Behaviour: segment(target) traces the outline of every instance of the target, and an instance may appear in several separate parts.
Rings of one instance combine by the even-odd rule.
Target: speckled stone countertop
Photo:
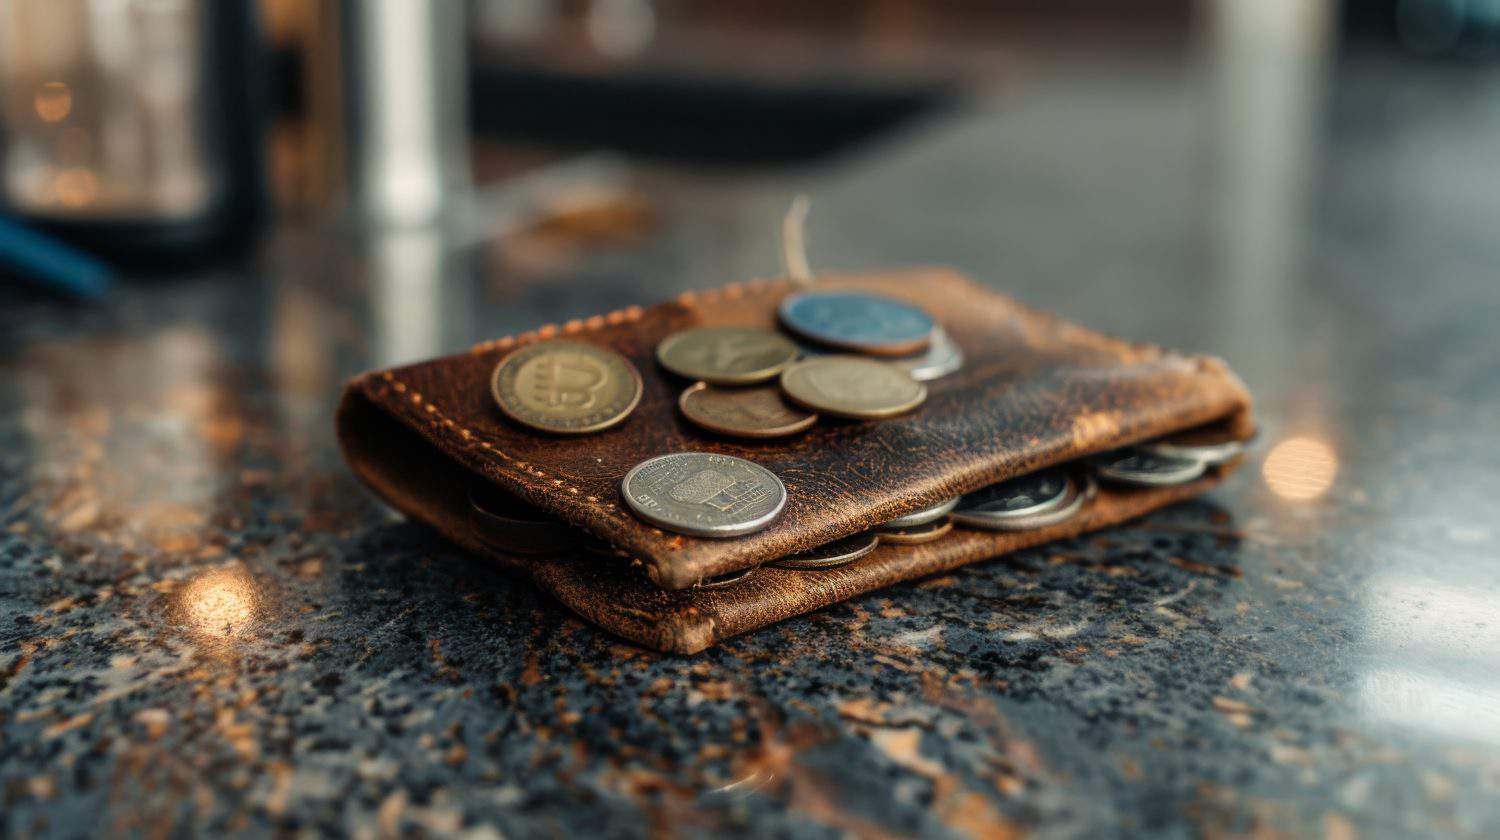
[[[353,240],[308,227],[283,228],[248,265],[127,287],[101,309],[6,296],[0,315],[0,834],[176,836],[195,832],[717,837],[738,831],[790,836],[1493,836],[1500,830],[1500,369],[1496,154],[1500,133],[1494,73],[1351,63],[1337,67],[1311,120],[1270,119],[1292,134],[1280,157],[1252,154],[1208,117],[1220,106],[1189,64],[1038,77],[1000,103],[918,126],[844,161],[792,177],[642,169],[638,188],[656,212],[652,226],[578,246],[530,236],[456,249],[429,231]],[[610,638],[379,507],[341,464],[330,418],[340,381],[362,369],[451,351],[488,336],[777,270],[776,220],[795,190],[816,196],[809,234],[814,265],[845,268],[943,262],[1092,327],[1230,359],[1254,390],[1265,431],[1254,459],[1222,490],[1122,527],[870,595],[683,658],[653,654]]]

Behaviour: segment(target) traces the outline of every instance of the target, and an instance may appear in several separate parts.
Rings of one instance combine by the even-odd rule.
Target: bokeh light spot
[[[1322,496],[1333,484],[1339,470],[1339,460],[1333,448],[1325,441],[1315,437],[1306,436],[1289,438],[1275,445],[1268,454],[1262,468],[1263,478],[1271,491],[1282,498],[1293,501],[1306,501]]]

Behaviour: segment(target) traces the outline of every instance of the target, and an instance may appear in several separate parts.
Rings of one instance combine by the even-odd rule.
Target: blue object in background
[[[101,298],[113,282],[113,270],[103,262],[59,240],[0,216],[0,273],[30,282],[43,289],[78,298],[93,300]]]

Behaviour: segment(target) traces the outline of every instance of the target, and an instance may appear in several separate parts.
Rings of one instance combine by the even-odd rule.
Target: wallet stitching
[[[550,339],[560,335],[577,335],[624,323],[638,321],[646,311],[638,304],[604,314],[544,325],[533,330],[487,341],[473,346],[469,353],[476,355]],[[475,445],[511,464],[531,478],[548,479],[548,473],[523,461],[519,461],[466,427],[456,422],[414,387],[396,377],[394,371],[383,371],[381,376],[399,394],[407,395],[413,405],[422,407],[432,425],[445,427],[457,433],[464,446]],[[684,291],[675,298],[675,302],[688,307],[720,300],[739,300],[750,294],[763,294],[781,286],[793,285],[794,281],[785,279],[773,280],[764,279],[737,283],[702,291]],[[595,505],[602,505],[605,512],[626,519],[617,504],[586,493],[571,483],[572,478],[550,478],[552,486]],[[666,536],[663,530],[646,525],[655,536]],[[667,547],[674,550],[682,543],[676,539]]]

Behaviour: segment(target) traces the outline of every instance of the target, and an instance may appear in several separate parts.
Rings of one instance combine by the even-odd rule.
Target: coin
[[[730,327],[711,327],[680,331],[669,336],[657,345],[656,356],[661,365],[672,372],[684,377],[721,385],[749,384],[773,379],[798,356],[799,349],[791,340],[777,333],[762,329]]]
[[[777,311],[782,324],[796,334],[827,345],[876,355],[899,356],[920,353],[928,347],[935,324],[931,317],[917,306],[887,297],[854,291],[818,291],[792,294],[782,300]]]
[[[967,524],[977,521],[982,524],[1009,519],[1023,518],[1055,509],[1066,501],[1070,490],[1071,479],[1064,471],[1056,469],[1046,469],[987,486],[964,496],[953,514],[956,521]]]
[[[1186,432],[1143,444],[1138,448],[1150,454],[1172,458],[1180,458],[1199,461],[1208,466],[1216,466],[1232,460],[1242,454],[1246,445],[1245,441],[1231,436],[1223,428],[1209,428]]]
[[[769,564],[781,568],[799,570],[826,569],[844,565],[871,553],[878,544],[879,540],[875,533],[865,532],[831,542],[806,551],[784,557]]]
[[[493,547],[513,554],[554,554],[574,547],[578,541],[571,529],[537,509],[490,487],[471,487],[468,494],[471,530],[480,540]]]
[[[937,504],[887,521],[881,524],[879,528],[899,528],[912,527],[924,524],[940,518],[950,512],[960,501],[959,496],[943,501]]]
[[[622,492],[627,505],[642,518],[667,530],[702,537],[733,537],[759,530],[769,524],[781,511],[787,499],[786,489],[780,479],[768,470],[750,461],[732,456],[698,452],[680,452],[651,458],[635,466],[623,479]]]
[[[702,580],[696,583],[692,588],[697,589],[713,589],[727,587],[747,579],[755,571],[755,567],[749,567]]]
[[[882,542],[894,544],[911,545],[930,542],[938,539],[950,532],[953,527],[953,522],[944,519],[917,526],[906,528],[878,529],[879,538]]]
[[[1144,486],[1168,486],[1184,483],[1200,477],[1206,470],[1206,463],[1197,460],[1152,454],[1138,448],[1126,448],[1090,458],[1089,462],[1093,465],[1100,478],[1122,484]]]
[[[1092,483],[1090,479],[1079,480],[1059,470],[1045,470],[1040,472],[987,487],[966,496],[952,515],[953,520],[967,527],[999,531],[1025,531],[1061,523],[1075,515],[1092,495]]]
[[[934,380],[960,370],[963,366],[965,359],[963,352],[941,327],[934,327],[932,332],[928,349],[922,354],[911,357],[891,360],[891,364],[906,371],[914,380],[921,381]]]
[[[772,385],[731,388],[722,388],[699,382],[686,389],[679,399],[679,407],[684,416],[697,425],[710,431],[742,437],[767,438],[791,435],[807,429],[817,421],[817,415],[790,404],[785,400],[779,387]]]
[[[494,370],[491,385],[492,394],[502,411],[514,420],[536,429],[559,434],[579,434],[602,430],[618,423],[631,413],[641,398],[643,386],[639,373],[625,357],[609,349],[575,341],[555,340],[526,345],[514,351],[501,360]]]
[[[780,381],[782,389],[793,402],[814,411],[851,419],[875,419],[895,416],[913,409],[925,400],[927,391],[924,385],[914,380],[906,373],[886,363],[853,355],[829,355],[797,362],[783,372]]]

